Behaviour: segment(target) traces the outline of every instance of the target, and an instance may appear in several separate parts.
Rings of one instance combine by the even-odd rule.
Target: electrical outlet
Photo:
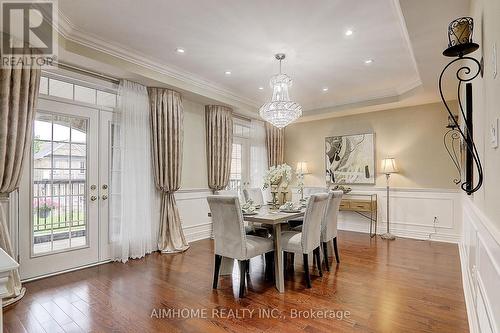
[[[498,118],[494,118],[490,125],[490,142],[491,148],[495,149],[498,148],[498,139],[499,141],[498,134],[498,130],[499,120]]]

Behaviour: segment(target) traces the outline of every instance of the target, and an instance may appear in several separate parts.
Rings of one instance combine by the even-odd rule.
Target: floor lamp
[[[396,237],[392,234],[390,232],[390,220],[389,216],[390,214],[389,205],[390,199],[389,194],[390,188],[389,183],[390,175],[393,173],[397,173],[398,171],[395,159],[393,158],[386,158],[382,160],[382,165],[381,172],[385,174],[386,175],[387,189],[387,213],[386,211],[387,217],[387,232],[381,235],[381,238],[384,239],[391,240],[395,240]]]

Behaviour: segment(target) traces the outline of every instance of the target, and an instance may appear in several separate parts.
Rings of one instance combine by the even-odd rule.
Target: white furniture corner
[[[4,250],[0,248],[0,328],[0,333],[3,333],[3,309],[2,311],[1,306],[3,303],[3,298],[9,295],[8,284],[10,272],[19,267],[17,262],[7,254]]]

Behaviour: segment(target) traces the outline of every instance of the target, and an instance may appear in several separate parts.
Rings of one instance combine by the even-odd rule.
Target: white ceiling
[[[58,0],[63,19],[71,28],[68,34],[93,43],[101,49],[108,49],[146,59],[168,69],[178,77],[190,78],[230,92],[257,107],[271,96],[268,79],[278,71],[278,64],[273,55],[279,51],[287,54],[282,70],[295,80],[290,95],[311,114],[330,108],[362,105],[374,100],[383,103],[405,99],[407,95],[429,98],[429,90],[425,83],[434,79],[434,73],[421,73],[422,67],[429,67],[428,60],[420,65],[419,56],[439,58],[446,36],[446,26],[449,20],[442,12],[452,3],[467,8],[468,0],[402,0],[401,8],[398,0],[316,0],[312,1],[296,0],[172,0],[168,1],[156,0],[139,1],[129,0]],[[424,37],[406,27],[409,20],[413,29],[419,29],[419,22],[439,30],[439,38],[434,32],[431,48],[422,55],[420,49],[414,56],[412,44],[421,42]],[[174,50],[180,46],[187,51],[180,55]],[[436,60],[432,72],[442,64],[442,60]],[[353,36],[344,36],[347,29],[353,29]],[[374,59],[370,66],[363,63],[367,59]],[[227,70],[233,72],[229,77],[223,73]],[[329,87],[327,92],[322,91],[322,87]],[[438,10],[429,10],[434,5]]]
[[[249,99],[262,103],[270,96],[268,78],[279,69],[273,55],[278,52],[284,52],[288,55],[283,68],[295,81],[290,93],[306,110],[401,94],[418,84],[419,77],[404,30],[400,13],[393,0],[359,0],[355,1],[331,0],[317,0],[313,2],[298,0],[267,1],[199,0],[164,1],[158,0],[138,1],[124,0],[63,0],[59,2],[60,9],[71,23],[80,31],[94,35],[110,44],[138,53],[155,61],[213,82]],[[181,55],[175,52],[176,47],[184,47],[187,51]],[[355,32],[348,38],[344,34],[348,28]],[[363,62],[367,59],[374,59],[373,64],[367,65]],[[224,74],[227,69],[233,74],[229,77]],[[329,87],[327,94],[322,91],[323,87]],[[260,92],[259,86],[266,88]]]

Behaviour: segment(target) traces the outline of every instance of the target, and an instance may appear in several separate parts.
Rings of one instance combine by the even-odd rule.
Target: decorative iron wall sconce
[[[454,117],[448,116],[448,123],[446,127],[447,129],[446,133],[444,134],[443,141],[446,150],[456,168],[457,168],[458,174],[457,178],[453,178],[453,182],[457,185],[461,183],[462,175],[462,160],[461,139],[460,133],[457,129],[456,123],[458,123],[458,115],[454,115]]]
[[[482,67],[479,61],[466,55],[478,49],[480,46],[472,41],[473,33],[473,19],[470,17],[463,17],[455,20],[450,23],[448,29],[449,46],[443,53],[444,56],[455,58],[446,65],[439,76],[439,89],[441,98],[449,115],[449,126],[450,130],[445,134],[445,147],[462,177],[462,167],[461,159],[452,146],[446,144],[447,139],[453,144],[456,144],[456,140],[461,138],[465,147],[465,181],[460,177],[453,181],[457,184],[461,183],[461,188],[469,195],[477,191],[482,186],[483,180],[483,169],[477,149],[473,139],[473,126],[472,111],[473,107],[472,98],[472,85],[471,81],[477,77],[481,72]],[[459,110],[464,121],[463,128],[459,127],[458,117],[454,115],[446,101],[442,88],[442,82],[444,74],[450,66],[460,61],[459,67],[455,75],[458,80],[457,95]],[[461,94],[462,84],[465,83],[465,110],[462,103]],[[476,168],[478,177],[476,185],[474,185],[473,173],[474,164]],[[472,62],[475,72],[465,62]]]

